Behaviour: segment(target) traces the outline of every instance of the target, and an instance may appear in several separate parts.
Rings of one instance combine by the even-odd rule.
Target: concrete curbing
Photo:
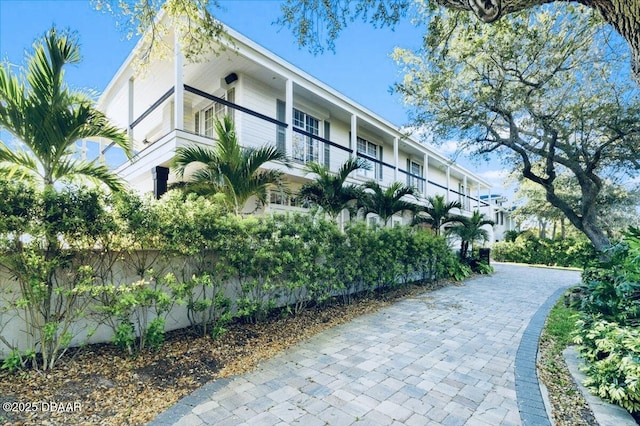
[[[582,384],[587,377],[580,369],[582,362],[575,347],[570,346],[563,351],[563,355],[567,364],[569,370],[576,384],[593,413],[598,423],[602,426],[610,425],[623,426],[637,426],[637,424],[631,415],[623,407],[608,403],[592,393]]]

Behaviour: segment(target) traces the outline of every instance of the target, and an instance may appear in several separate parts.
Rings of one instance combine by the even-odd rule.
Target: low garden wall
[[[10,220],[0,221],[0,355],[8,368],[31,363],[43,369],[52,368],[69,346],[100,342],[112,342],[128,353],[161,346],[167,330],[188,326],[200,333],[215,336],[223,331],[225,323],[234,318],[254,322],[260,321],[277,308],[294,315],[310,305],[321,304],[338,297],[348,303],[355,293],[402,285],[416,279],[431,281],[447,275],[458,263],[444,240],[426,231],[406,227],[370,228],[363,223],[354,223],[342,232],[332,222],[310,215],[241,217],[227,213],[222,205],[214,200],[171,194],[158,201],[125,194],[112,199],[90,191],[52,194],[51,199],[32,203],[13,200],[30,194],[0,193],[0,208]]]

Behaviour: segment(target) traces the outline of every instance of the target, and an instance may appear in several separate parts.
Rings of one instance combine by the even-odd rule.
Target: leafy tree
[[[459,237],[461,241],[461,248],[460,255],[462,259],[466,259],[468,256],[469,247],[474,245],[477,242],[486,242],[489,237],[487,230],[483,228],[486,225],[493,225],[494,222],[485,218],[478,210],[475,210],[470,218],[464,217],[459,218],[460,225],[457,226],[451,229],[451,233]]]
[[[222,120],[218,120],[214,123],[217,137],[217,145],[213,148],[197,146],[181,147],[176,150],[173,166],[180,177],[183,177],[187,166],[194,164],[199,164],[204,166],[194,171],[190,180],[183,185],[184,190],[202,195],[208,195],[218,193],[223,193],[231,207],[238,213],[243,209],[246,203],[252,196],[256,196],[259,203],[266,204],[268,187],[273,185],[282,186],[282,172],[274,169],[261,169],[267,162],[278,161],[283,162],[288,165],[288,161],[285,155],[274,146],[266,145],[259,148],[240,147],[233,123],[229,117],[225,116]]]
[[[605,231],[610,238],[618,237],[623,230],[630,225],[638,223],[637,209],[640,204],[640,194],[636,188],[628,188],[607,178],[603,183],[603,188],[596,200],[597,216],[598,223]],[[557,238],[557,227],[560,226],[560,239],[566,238],[567,232],[566,219],[562,212],[547,201],[542,187],[528,180],[522,179],[515,195],[515,201],[520,204],[512,213],[513,217],[520,223],[537,223],[541,239],[546,237],[546,229],[550,224],[552,228],[550,237],[553,239]],[[580,201],[580,186],[574,177],[565,172],[560,174],[557,179],[557,194],[576,210]],[[569,225],[573,232],[577,232],[573,226]]]
[[[436,12],[439,8],[454,11],[469,11],[485,22],[494,22],[502,17],[549,3],[570,3],[574,0],[431,0],[427,2],[417,2],[409,0],[286,0],[282,7],[283,15],[278,22],[292,30],[301,46],[306,46],[313,52],[322,52],[327,47],[333,50],[335,41],[343,29],[351,22],[359,18],[376,26],[393,26],[410,15],[414,6],[421,8],[429,13]],[[640,73],[640,27],[636,24],[640,19],[640,9],[634,1],[624,0],[582,0],[578,2],[594,10],[624,38],[633,52],[632,65],[634,75],[637,80]],[[569,22],[569,32],[573,27]]]
[[[11,147],[0,140],[0,171],[10,176],[17,175],[30,180],[38,181],[51,188],[56,182],[81,177],[106,184],[112,190],[123,190],[123,184],[109,169],[106,165],[73,158],[76,143],[83,139],[102,137],[112,141],[130,157],[132,152],[129,139],[125,132],[111,125],[103,113],[94,108],[94,103],[87,94],[77,91],[71,91],[64,82],[64,67],[68,64],[76,64],[80,62],[79,42],[75,35],[51,28],[34,46],[34,52],[29,56],[26,74],[22,76],[13,75],[9,65],[0,66],[0,128],[5,129],[22,143],[20,147]]]
[[[609,24],[621,35],[625,38],[633,52],[632,57],[632,68],[636,79],[640,78],[640,28],[637,24],[640,20],[640,9],[636,1],[622,0],[581,0],[580,3],[598,12],[604,20]],[[508,14],[515,13],[541,5],[554,2],[561,3],[573,2],[573,0],[446,0],[432,0],[436,3],[451,9],[470,11],[485,22],[492,22]]]
[[[631,172],[640,166],[636,149],[640,132],[640,104],[636,87],[613,77],[618,70],[607,58],[607,44],[596,41],[595,33],[601,31],[583,9],[568,7],[563,9],[547,10],[534,14],[521,14],[488,26],[468,20],[460,25],[465,16],[446,14],[431,24],[438,30],[425,38],[425,46],[417,53],[397,49],[395,56],[405,69],[405,79],[395,87],[414,108],[416,125],[431,125],[437,135],[464,137],[464,144],[477,154],[498,153],[505,163],[521,170],[523,177],[543,186],[547,200],[561,211],[573,225],[587,236],[597,250],[602,251],[610,245],[607,235],[598,223],[596,203],[607,176]],[[580,203],[574,207],[557,194],[557,177],[565,171],[572,173],[580,187]],[[593,68],[587,73],[581,66],[587,61]],[[542,163],[542,171],[535,167]]]
[[[458,201],[446,202],[444,195],[428,196],[427,199],[427,204],[419,209],[414,219],[414,224],[419,224],[424,223],[430,225],[436,236],[440,234],[441,229],[444,224],[458,222],[460,221],[460,216],[452,214],[452,210],[462,208],[462,204]]]
[[[336,40],[342,30],[357,19],[369,22],[376,27],[393,26],[410,15],[412,8],[417,5],[429,11],[434,11],[440,8],[459,11],[470,11],[485,22],[493,22],[506,15],[549,3],[568,3],[574,0],[433,0],[426,2],[417,2],[413,0],[284,0],[282,4],[283,15],[276,22],[291,29],[301,46],[305,46],[315,53],[323,52],[325,48],[333,49]],[[195,60],[214,49],[216,41],[228,39],[223,26],[212,14],[211,10],[221,7],[217,0],[117,0],[95,0],[96,9],[112,12],[129,30],[128,37],[144,33],[144,47],[141,51],[141,59],[146,63],[152,51],[159,50],[161,36],[166,29],[165,24],[157,18],[161,10],[168,18],[171,26],[176,27],[182,35],[181,45],[186,57]],[[636,23],[640,21],[640,10],[634,2],[629,0],[579,0],[580,3],[594,10],[624,38],[632,50],[632,68],[636,80],[640,73],[640,30]]]
[[[416,197],[417,193],[416,188],[397,182],[392,183],[387,189],[383,189],[376,181],[367,181],[364,185],[365,191],[361,200],[361,205],[365,216],[370,213],[377,214],[383,221],[386,227],[390,218],[397,213],[402,213],[406,211],[413,212],[417,208],[416,204],[405,199],[406,195]]]
[[[514,202],[518,205],[512,213],[512,216],[517,223],[524,224],[528,227],[534,225],[537,227],[539,238],[547,238],[547,229],[550,225],[554,228],[551,233],[551,238],[555,240],[557,224],[560,224],[561,232],[561,238],[565,238],[566,230],[565,224],[566,218],[561,211],[549,203],[546,198],[544,189],[540,186],[529,180],[521,178],[519,185],[514,197]],[[566,199],[566,188],[565,181],[566,173],[557,179],[556,184],[557,188],[556,193],[560,196]]]
[[[216,42],[229,39],[222,23],[213,16],[210,10],[221,7],[218,0],[91,0],[97,10],[111,13],[127,31],[127,37],[131,38],[142,34],[142,44],[137,54],[139,65],[145,66],[154,54],[163,56],[174,48],[163,43],[163,38],[170,28],[175,30],[181,36],[180,45],[184,55],[188,60],[197,61],[208,53],[218,54],[225,47],[220,47]],[[167,19],[159,19],[161,15]]]
[[[342,164],[336,174],[332,173],[326,166],[313,162],[308,163],[306,166],[307,173],[316,175],[313,181],[304,184],[300,191],[300,196],[305,204],[319,207],[333,219],[334,219],[345,209],[349,210],[351,214],[355,212],[355,202],[362,197],[362,188],[353,184],[346,184],[346,180],[350,174],[357,170],[368,168],[366,161],[361,158],[350,158]]]

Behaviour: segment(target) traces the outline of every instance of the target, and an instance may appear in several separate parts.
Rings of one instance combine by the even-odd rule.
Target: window
[[[464,210],[470,210],[469,201],[470,193],[470,189],[465,187],[463,183],[459,184],[458,196],[458,200],[461,204]]]
[[[382,180],[382,170],[380,162],[369,160],[371,159],[380,160],[382,148],[377,146],[377,145],[360,137],[357,137],[357,152],[365,161],[369,166],[369,170],[362,169],[358,170],[358,174],[367,178]],[[377,154],[380,150],[380,155]]]
[[[319,141],[310,136],[304,135],[293,131],[293,158],[304,163],[309,162],[320,162],[320,152]],[[308,133],[316,136],[320,136],[320,120],[295,108],[293,111],[293,126]]]
[[[423,165],[409,159],[407,161],[408,176],[407,174],[407,185],[415,187],[420,193],[424,192],[424,187],[425,181],[422,179],[423,175]]]
[[[299,198],[293,194],[292,195],[288,195],[280,191],[272,190],[274,191],[270,191],[270,204],[274,204],[279,205],[295,207],[300,207]]]
[[[204,112],[204,125],[203,134],[207,137],[213,138],[214,134],[214,121],[215,123],[214,114],[214,107],[208,107]]]
[[[211,138],[215,137],[215,123],[216,119],[222,119],[225,115],[229,115],[233,122],[233,109],[221,103],[216,103],[218,102],[209,105],[200,111],[195,113],[194,121],[195,123],[195,132]],[[226,93],[219,97],[230,102],[234,102],[235,98],[235,89],[231,89]]]

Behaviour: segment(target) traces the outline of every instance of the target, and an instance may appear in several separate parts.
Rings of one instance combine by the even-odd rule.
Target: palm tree
[[[177,148],[173,162],[173,166],[179,176],[183,177],[187,166],[194,164],[204,165],[192,174],[191,179],[183,185],[184,190],[204,195],[223,193],[227,201],[238,214],[243,209],[246,203],[252,196],[256,196],[259,203],[263,206],[267,200],[267,188],[273,185],[282,186],[282,180],[283,172],[273,169],[260,169],[267,163],[273,161],[280,161],[289,164],[285,154],[270,145],[265,145],[259,148],[247,148],[239,145],[233,122],[230,117],[225,116],[222,120],[218,119],[214,122],[218,144],[213,148],[203,147],[195,145]]]
[[[420,208],[414,219],[414,224],[426,223],[426,224],[430,225],[436,235],[440,235],[441,228],[444,224],[449,223],[460,222],[460,216],[451,214],[451,209],[462,209],[462,203],[455,201],[446,203],[444,195],[437,195],[434,197],[431,196],[427,197],[427,205]]]
[[[26,75],[21,78],[13,75],[8,65],[0,66],[0,127],[12,134],[22,145],[17,148],[8,146],[0,140],[0,172],[10,176],[18,175],[22,178],[43,183],[45,187],[52,188],[57,181],[70,180],[81,177],[106,184],[111,190],[120,190],[124,187],[120,179],[105,165],[95,161],[90,162],[73,157],[76,144],[80,140],[92,138],[106,138],[122,149],[130,159],[132,151],[127,133],[111,125],[103,113],[94,108],[94,102],[87,94],[70,90],[64,82],[64,65],[80,63],[79,44],[77,38],[67,33],[59,33],[52,27],[35,46],[33,55],[29,57]]]
[[[340,166],[337,174],[333,174],[326,166],[313,162],[307,163],[306,168],[307,174],[314,173],[316,176],[314,180],[303,185],[300,191],[300,196],[305,204],[319,207],[334,220],[344,209],[348,209],[352,213],[356,212],[354,202],[360,199],[362,195],[362,188],[356,185],[350,184],[345,184],[346,180],[351,173],[360,169],[366,169],[368,166],[365,160],[361,158],[350,158]]]
[[[364,212],[365,216],[369,213],[375,213],[381,218],[386,226],[390,218],[395,214],[400,212],[409,211],[413,212],[417,208],[416,204],[402,199],[406,196],[414,196],[418,193],[414,187],[405,185],[399,182],[394,182],[384,191],[376,181],[369,181],[364,184],[365,193],[361,201],[361,205]]]
[[[451,233],[457,235],[461,240],[461,246],[460,255],[462,259],[466,259],[468,254],[469,246],[474,244],[479,241],[487,242],[489,236],[487,230],[482,228],[484,225],[495,225],[492,220],[485,219],[483,215],[477,210],[475,210],[470,218],[462,217],[460,219],[460,225],[451,229]]]

